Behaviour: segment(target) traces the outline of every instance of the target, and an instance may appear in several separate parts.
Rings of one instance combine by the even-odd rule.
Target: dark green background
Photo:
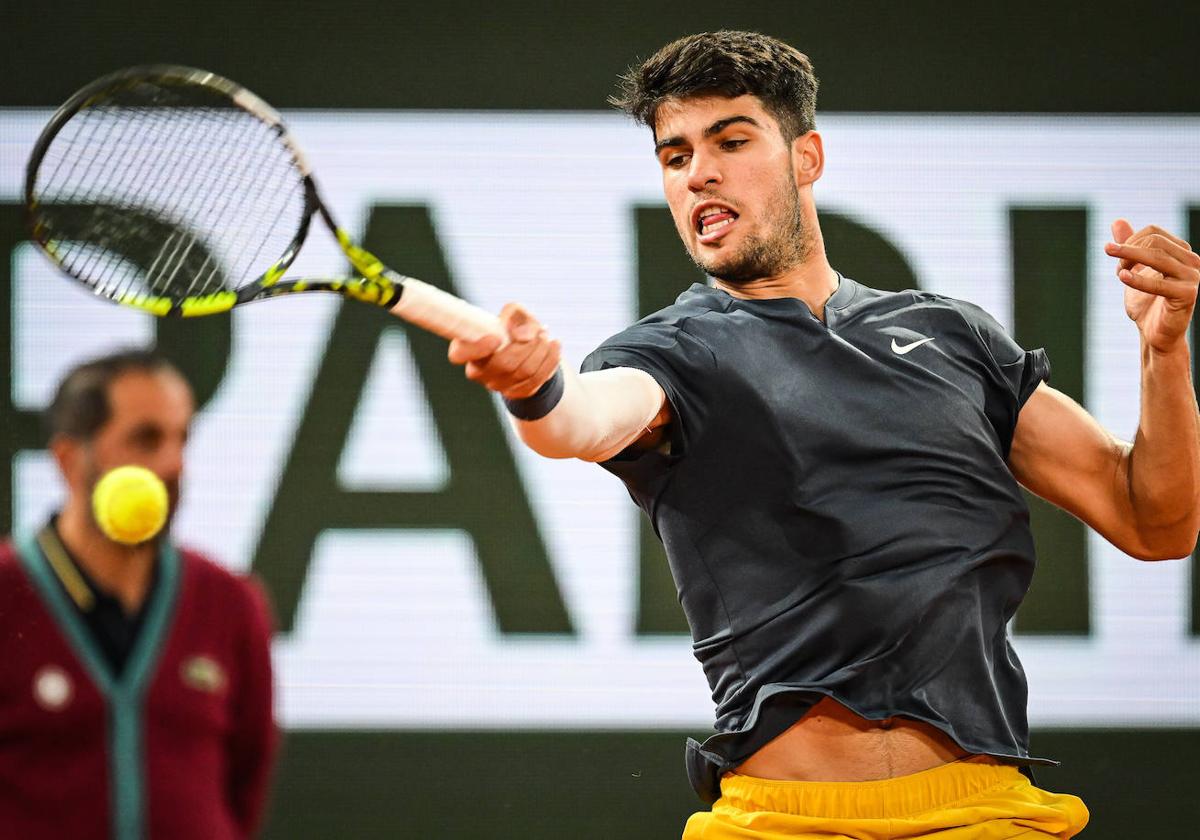
[[[193,4],[135,2],[3,3],[0,31],[0,106],[54,106],[89,78],[122,66],[156,60],[195,64],[242,80],[279,107],[322,107],[599,110],[624,66],[682,33],[724,27],[759,29],[789,40],[813,57],[822,81],[820,106],[825,111],[1198,113],[1200,104],[1196,70],[1197,4],[1029,3],[982,4],[853,2],[763,3],[524,3],[240,2]],[[462,837],[527,838],[674,838],[695,804],[683,774],[682,738],[703,732],[552,732],[465,733],[387,731],[290,733],[279,772],[267,836],[274,838]],[[1063,759],[1062,768],[1041,773],[1042,784],[1083,794],[1094,812],[1088,838],[1188,837],[1200,818],[1195,757],[1200,751],[1200,731],[1077,729],[1036,731],[1033,751]],[[1089,633],[1081,529],[1068,519],[1054,524],[1039,513],[1039,545],[1061,559],[1044,563],[1019,626],[1023,632]],[[1077,278],[1078,254],[1027,232],[1032,222],[1074,244],[1083,209],[1016,208],[1011,214],[1015,265]],[[1034,315],[1045,308],[1032,287],[1015,297],[1015,319],[1022,342],[1050,346],[1068,392],[1083,388],[1083,367],[1057,361],[1080,353],[1082,317],[1042,323]],[[665,584],[652,570],[653,547],[646,547],[640,632],[671,631],[678,619],[645,594]],[[656,236],[647,220],[638,257],[643,276],[671,283],[677,254],[655,263]],[[11,454],[32,432],[32,418],[8,412],[0,421],[0,452]],[[228,346],[228,333],[214,324],[206,344],[218,355]],[[846,227],[842,241],[864,245],[858,232]],[[1198,236],[1200,214],[1192,211],[1192,236]],[[643,283],[643,299],[660,293]]]
[[[4,2],[0,42],[0,103],[56,106],[84,80],[128,64],[156,61],[199,65],[243,82],[278,107],[600,109],[616,75],[632,62],[682,34],[716,28],[752,28],[787,39],[812,57],[822,80],[821,108],[832,111],[1196,112],[1199,94],[1194,67],[1197,15],[1194,4],[1064,3],[1053,0],[976,4],[941,2],[632,2],[572,3],[442,0],[431,2],[221,0],[192,4],[143,0]]]

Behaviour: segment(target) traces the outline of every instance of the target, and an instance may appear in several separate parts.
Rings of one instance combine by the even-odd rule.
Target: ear
[[[798,186],[810,185],[820,178],[823,171],[824,159],[822,137],[815,131],[810,131],[792,140],[792,155],[794,175]]]
[[[49,441],[48,448],[58,467],[67,486],[71,488],[87,474],[87,463],[88,457],[87,444],[69,436],[60,434],[55,436]]]

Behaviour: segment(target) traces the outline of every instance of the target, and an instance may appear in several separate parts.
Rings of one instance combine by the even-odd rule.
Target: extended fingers
[[[474,341],[459,339],[451,341],[447,353],[449,361],[454,364],[460,365],[485,358],[495,352],[500,347],[502,340],[496,335],[486,335],[479,339]]]
[[[1133,234],[1133,229],[1131,224],[1124,218],[1119,218],[1111,224],[1111,229],[1114,242],[1123,243],[1127,241]]]
[[[1134,233],[1133,233],[1123,241],[1127,244],[1135,245],[1142,244],[1142,240],[1157,235],[1165,238],[1186,249],[1190,249],[1190,244],[1184,239],[1157,225],[1149,225]]]
[[[1123,218],[1118,218],[1111,223],[1112,241],[1116,243],[1134,246],[1146,246],[1148,242],[1156,237],[1162,237],[1187,250],[1191,249],[1190,243],[1157,225],[1148,225],[1135,232],[1129,221]],[[1132,269],[1136,261],[1127,259],[1122,259],[1119,264],[1118,269]]]
[[[1123,239],[1113,238],[1116,242],[1126,245],[1132,246],[1153,247],[1164,242],[1169,242],[1187,251],[1191,250],[1190,244],[1185,240],[1156,225],[1149,225],[1138,231],[1129,235]],[[1119,268],[1133,268],[1133,261],[1122,259]],[[1115,234],[1118,227],[1114,224],[1113,229]]]
[[[1198,285],[1194,282],[1189,283],[1171,279],[1156,273],[1134,271],[1127,269],[1120,269],[1117,275],[1120,282],[1133,289],[1160,297],[1173,302],[1176,307],[1189,307],[1195,303]]]
[[[1138,263],[1155,269],[1167,277],[1193,282],[1200,278],[1200,256],[1190,250],[1187,243],[1172,236],[1155,233],[1136,240],[1138,244],[1108,243],[1105,247],[1106,254],[1119,258],[1118,272],[1133,269]]]

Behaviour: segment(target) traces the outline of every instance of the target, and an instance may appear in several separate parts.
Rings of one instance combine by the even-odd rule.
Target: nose
[[[177,482],[182,474],[184,466],[184,445],[182,441],[177,443],[173,442],[166,443],[159,448],[152,459],[152,463],[148,466],[167,483]]]
[[[701,150],[695,150],[689,163],[688,180],[688,189],[693,192],[702,192],[711,187],[721,183],[722,178],[716,157],[708,154]]]

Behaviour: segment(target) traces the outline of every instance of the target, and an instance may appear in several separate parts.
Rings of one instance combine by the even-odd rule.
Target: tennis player
[[[560,348],[526,309],[510,304],[501,314],[512,341],[453,342],[449,356],[470,378],[503,395],[521,438],[541,455],[597,461],[623,481],[661,537],[716,705],[716,735],[687,747],[690,781],[712,808],[689,819],[684,838],[1069,838],[1084,828],[1089,814],[1080,799],[1036,788],[1028,768],[1053,761],[1029,752],[1025,677],[1006,632],[1033,574],[1035,557],[1021,485],[1074,514],[1126,553],[1143,560],[1185,557],[1193,549],[1200,526],[1200,429],[1185,337],[1196,299],[1200,259],[1184,241],[1154,226],[1136,232],[1120,219],[1107,246],[1141,340],[1141,416],[1133,444],[1116,439],[1074,402],[1047,385],[1050,367],[1044,351],[1019,347],[989,315],[971,304],[924,292],[884,293],[839,273],[826,258],[813,195],[825,158],[814,120],[817,83],[807,57],[780,41],[754,33],[717,32],[678,39],[628,73],[617,103],[651,129],[669,209],[687,251],[713,282],[690,287],[675,302],[604,342],[575,373],[560,363]]]

